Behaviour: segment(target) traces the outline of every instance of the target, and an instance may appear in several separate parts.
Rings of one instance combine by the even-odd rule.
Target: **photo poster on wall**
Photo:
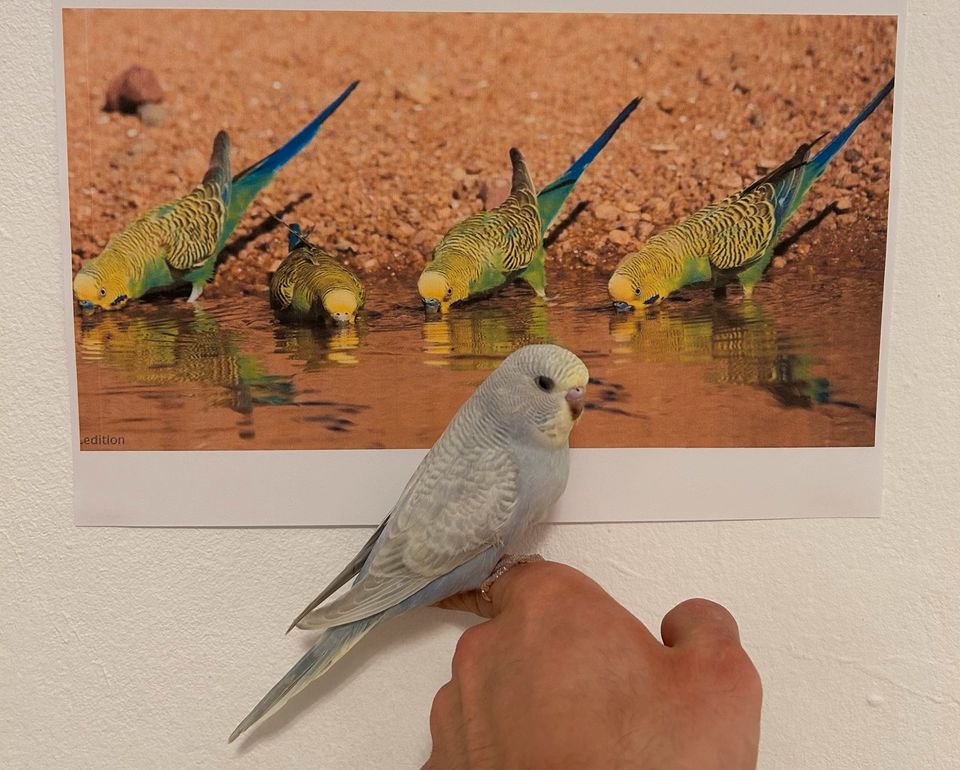
[[[636,1],[626,13],[617,5],[551,14],[549,3],[528,3],[521,12],[377,10],[60,7],[65,296],[73,394],[76,524],[159,526],[364,525],[379,523],[460,405],[506,356],[523,345],[553,342],[575,352],[590,369],[585,411],[572,432],[570,482],[551,519],[565,522],[878,516],[882,483],[883,348],[893,227],[894,74],[901,3],[796,5],[776,14],[713,3],[684,14]]]

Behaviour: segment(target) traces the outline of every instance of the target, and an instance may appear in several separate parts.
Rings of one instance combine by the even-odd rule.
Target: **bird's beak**
[[[572,417],[575,421],[580,417],[584,409],[585,399],[585,387],[580,386],[569,389],[564,397],[568,403]]]
[[[79,305],[82,309],[87,310],[91,310],[95,307],[94,303],[88,300],[79,300]]]
[[[440,301],[435,299],[429,299],[423,298],[422,301],[425,308],[428,312],[438,312],[440,309]]]
[[[626,312],[632,310],[632,305],[626,302],[622,301],[615,301],[613,304],[616,311],[621,312]]]

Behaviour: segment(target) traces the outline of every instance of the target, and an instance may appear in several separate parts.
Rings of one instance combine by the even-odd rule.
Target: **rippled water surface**
[[[453,310],[445,317],[427,317],[416,303],[415,277],[368,285],[368,308],[356,327],[343,330],[286,326],[273,319],[265,295],[202,300],[193,307],[180,298],[143,302],[119,311],[75,318],[82,448],[87,449],[397,448],[430,447],[460,403],[500,360],[521,344],[552,341],[577,351],[590,368],[589,408],[572,436],[573,446],[793,446],[872,445],[874,441],[882,275],[837,268],[790,268],[758,286],[754,302],[745,301],[736,293],[715,299],[707,288],[695,288],[645,314],[616,313],[609,304],[604,276],[588,271],[552,275],[545,302],[520,285]]]

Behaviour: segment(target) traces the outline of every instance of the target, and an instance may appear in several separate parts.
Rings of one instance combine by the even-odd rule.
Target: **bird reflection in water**
[[[314,324],[277,324],[274,328],[276,351],[302,363],[305,372],[314,372],[331,365],[356,365],[360,361],[356,354],[366,333],[366,328],[363,320],[358,318],[356,323],[337,327]]]
[[[829,379],[815,375],[815,370],[819,362],[794,339],[780,332],[756,301],[748,300],[739,303],[713,302],[701,307],[672,304],[664,305],[645,314],[616,314],[610,324],[614,356],[661,364],[690,364],[706,367],[708,381],[718,385],[741,385],[761,388],[769,392],[781,406],[792,408],[810,408],[817,404],[831,403],[859,408],[855,404],[831,399]]]
[[[525,301],[504,306],[481,303],[465,303],[458,313],[437,314],[423,321],[423,346],[427,365],[448,367],[455,370],[493,370],[508,355],[521,346],[552,341],[549,330],[547,308],[543,299],[523,297]]]
[[[293,402],[294,388],[289,377],[268,374],[260,358],[241,352],[242,335],[234,330],[223,328],[215,318],[198,306],[171,305],[160,311],[92,314],[81,317],[78,350],[83,358],[118,373],[130,382],[156,388],[139,391],[146,397],[157,397],[170,394],[169,386],[190,383],[212,386],[217,394],[226,391],[228,397],[213,400],[212,405],[225,406],[242,415],[249,416],[256,405],[285,405]],[[240,432],[252,433],[249,419],[241,423],[246,428]],[[175,395],[184,395],[183,389],[176,389]]]

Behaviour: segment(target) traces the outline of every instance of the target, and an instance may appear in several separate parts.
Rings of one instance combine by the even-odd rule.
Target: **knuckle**
[[[478,625],[467,629],[460,637],[456,644],[452,662],[452,668],[455,674],[462,675],[464,671],[472,670],[473,666],[480,656],[484,643],[482,625]]]
[[[432,703],[429,718],[431,733],[435,735],[440,732],[451,709],[452,691],[452,683],[448,682],[437,691]]]
[[[563,602],[576,589],[582,585],[585,579],[581,572],[562,564],[551,562],[545,562],[534,569],[530,569],[524,577],[522,589],[519,593],[520,601],[525,605],[527,609],[549,607]]]
[[[720,638],[711,641],[699,651],[701,673],[706,674],[715,686],[727,690],[760,695],[761,687],[759,675],[749,656],[740,644],[732,639]]]

